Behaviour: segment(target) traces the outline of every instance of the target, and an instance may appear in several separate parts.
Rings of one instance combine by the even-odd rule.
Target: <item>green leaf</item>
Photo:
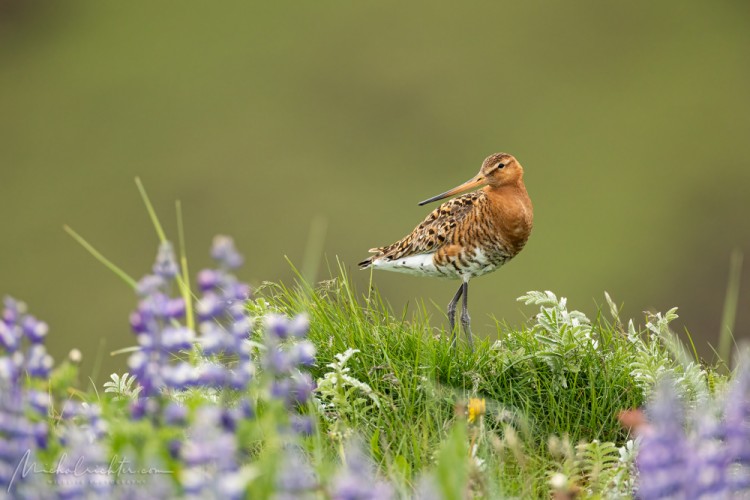
[[[379,444],[380,432],[379,428],[376,428],[372,435],[370,439],[370,451],[372,456],[376,461],[380,461],[382,457],[382,453]]]
[[[437,464],[437,478],[444,500],[464,500],[468,478],[468,459],[469,453],[466,424],[462,421],[458,421],[443,442],[438,453]]]

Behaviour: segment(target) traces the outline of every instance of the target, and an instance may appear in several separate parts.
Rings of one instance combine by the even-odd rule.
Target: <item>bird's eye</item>
[[[500,169],[504,168],[505,166],[506,165],[502,163],[498,163],[497,168]]]

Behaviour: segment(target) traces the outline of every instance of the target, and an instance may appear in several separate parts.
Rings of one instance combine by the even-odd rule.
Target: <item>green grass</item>
[[[235,435],[243,466],[238,475],[246,478],[249,498],[271,498],[279,491],[285,469],[293,459],[314,471],[315,483],[304,491],[312,498],[331,498],[337,479],[353,461],[352,441],[373,458],[379,473],[397,490],[398,498],[448,498],[546,498],[551,497],[620,498],[631,494],[634,451],[626,431],[616,420],[620,410],[641,407],[659,378],[673,378],[682,401],[693,405],[726,384],[728,378],[698,364],[692,352],[668,329],[676,310],[650,315],[642,329],[620,319],[617,306],[606,293],[607,317],[600,311],[593,321],[550,292],[529,292],[520,298],[535,315],[518,330],[496,320],[496,333],[475,342],[473,352],[461,338],[456,346],[450,344],[445,317],[433,317],[424,305],[397,315],[372,286],[365,294],[354,289],[343,267],[335,278],[312,286],[305,282],[318,272],[310,257],[294,285],[266,283],[247,305],[256,322],[250,337],[257,373],[243,393],[228,389],[214,390],[198,387],[176,392],[166,390],[157,399],[161,405],[176,399],[194,414],[200,407],[217,403],[229,409],[241,396],[253,401],[254,414],[239,423]],[[179,475],[183,464],[167,450],[187,432],[178,426],[129,419],[126,402],[135,398],[126,377],[114,377],[104,393],[71,391],[78,369],[65,362],[51,376],[48,389],[56,401],[72,398],[99,404],[110,427],[107,448],[115,454],[133,453],[133,447],[144,451],[141,460],[158,458]],[[268,312],[309,315],[309,339],[317,348],[317,362],[310,370],[319,387],[305,409],[289,408],[272,394],[273,373],[263,373],[266,334],[260,320]],[[178,221],[182,274],[177,277],[176,289],[186,302],[186,326],[193,329],[192,299],[179,206]],[[300,409],[318,422],[309,438],[283,430]],[[738,288],[730,283],[723,327],[723,353],[727,349]],[[132,286],[135,282],[68,227],[67,231],[101,262]],[[167,239],[142,185],[138,186],[161,243]],[[185,353],[195,365],[205,356],[199,347]],[[42,457],[50,464],[62,449],[53,445]],[[296,347],[293,340],[283,349]]]
[[[592,321],[549,292],[531,292],[520,298],[534,315],[520,330],[496,322],[496,340],[479,339],[471,352],[462,337],[454,348],[449,341],[443,316],[432,317],[423,305],[407,313],[395,314],[376,290],[356,291],[342,268],[336,278],[311,286],[302,281],[294,285],[266,283],[247,306],[257,321],[252,334],[258,371],[246,395],[255,403],[256,415],[239,423],[236,436],[248,482],[248,498],[272,498],[278,492],[280,476],[295,452],[317,477],[311,498],[330,498],[337,478],[352,455],[352,441],[374,460],[379,474],[395,488],[399,498],[411,498],[426,485],[433,489],[419,498],[546,498],[580,493],[584,498],[620,498],[632,492],[632,450],[627,448],[629,436],[616,420],[619,410],[641,407],[657,380],[666,376],[675,379],[684,402],[693,403],[725,382],[726,378],[698,365],[668,329],[676,311],[651,316],[642,330],[619,319],[616,305],[608,298],[610,320],[601,313]],[[310,372],[319,385],[312,401],[304,409],[316,422],[312,437],[293,437],[281,430],[290,417],[284,404],[270,396],[270,374],[262,372],[263,332],[261,317],[270,312],[310,315],[309,339],[317,348],[317,360]],[[99,404],[109,425],[108,450],[124,457],[144,449],[138,459],[147,464],[159,461],[182,478],[183,463],[168,454],[170,442],[184,438],[185,429],[131,418],[126,406],[134,397],[125,380],[115,378],[106,391],[70,393],[75,370],[66,362],[50,376],[49,391],[57,402],[72,398]],[[217,392],[196,386],[183,392],[164,391],[161,405],[176,397],[194,415],[198,408],[217,400],[230,407],[242,394],[227,388]],[[41,458],[52,464],[62,448],[52,445]],[[475,419],[470,418],[468,408],[483,408]],[[193,349],[189,357],[196,362],[204,355]]]
[[[625,453],[629,436],[616,420],[620,410],[641,407],[659,377],[674,377],[686,401],[694,401],[721,377],[695,363],[693,356],[669,330],[669,322],[676,318],[675,310],[651,316],[642,330],[619,319],[618,308],[605,293],[609,309],[607,320],[600,311],[593,321],[550,292],[530,292],[520,298],[536,315],[518,330],[497,320],[494,334],[476,341],[472,352],[460,334],[457,346],[450,345],[446,317],[432,317],[423,304],[397,315],[372,286],[365,294],[355,290],[342,266],[337,277],[312,286],[304,279],[316,274],[308,263],[295,285],[266,283],[247,306],[257,319],[269,312],[309,315],[309,339],[317,349],[317,361],[311,372],[319,387],[307,410],[317,421],[314,435],[299,442],[306,455],[304,460],[316,471],[324,491],[346,459],[351,440],[358,441],[402,498],[411,498],[422,484],[430,484],[444,499],[483,498],[537,498],[578,493],[590,498],[621,497],[632,492],[632,452]],[[288,417],[279,405],[264,406],[262,371],[253,397],[259,405],[258,420],[245,424],[241,440],[257,477],[249,486],[253,497],[264,498],[275,494],[275,477],[287,458],[283,437],[276,430],[277,422]],[[152,436],[141,427],[121,423],[111,443],[128,443],[140,436],[155,449],[164,448],[167,439],[155,430]],[[181,244],[183,273],[178,281],[180,294],[191,304],[184,248]],[[141,184],[138,185],[161,241],[166,239]],[[474,420],[467,417],[467,408],[484,401],[487,410]],[[115,272],[120,271],[78,236],[70,231],[91,253]],[[197,390],[190,392],[191,407],[198,408],[208,396]],[[262,342],[263,330],[258,323],[253,339]],[[230,400],[236,396],[228,393],[221,397]]]
[[[395,315],[375,290],[359,295],[342,271],[339,277],[316,286],[267,284],[253,307],[260,309],[271,308],[290,314],[305,312],[310,315],[310,339],[318,348],[318,361],[312,373],[317,380],[330,371],[336,355],[352,348],[360,350],[346,364],[349,375],[369,386],[380,403],[378,407],[361,391],[352,389],[347,397],[364,399],[358,406],[330,411],[329,419],[321,418],[322,433],[335,438],[345,428],[348,434],[359,434],[385,474],[410,487],[423,471],[444,467],[453,471],[469,466],[469,488],[478,495],[535,497],[549,495],[548,476],[565,468],[565,453],[551,454],[548,443],[552,435],[572,443],[600,441],[623,445],[628,437],[616,419],[619,410],[641,406],[644,400],[643,384],[634,373],[641,368],[641,377],[649,375],[643,361],[643,349],[649,349],[654,359],[648,364],[654,373],[667,369],[682,372],[683,368],[671,360],[664,343],[653,337],[639,335],[636,343],[617,319],[609,322],[600,317],[582,330],[568,325],[562,311],[547,307],[547,319],[555,322],[545,330],[542,319],[517,331],[497,324],[497,342],[478,340],[472,353],[461,340],[456,349],[451,348],[445,331],[434,326],[448,323],[442,318],[431,319],[423,306],[407,314]],[[481,424],[469,423],[466,429],[465,407],[469,398],[486,398],[487,412]],[[455,441],[455,432],[464,433],[464,459],[440,449]],[[484,465],[466,459],[473,444]],[[453,464],[440,464],[440,457],[452,456]],[[592,478],[582,477],[579,482],[585,487]]]

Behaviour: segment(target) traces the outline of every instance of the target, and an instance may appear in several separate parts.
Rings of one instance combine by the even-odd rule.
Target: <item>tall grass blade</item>
[[[309,296],[314,295],[314,290],[313,283],[308,281],[304,276],[300,270],[294,265],[289,257],[285,255],[284,258],[291,268],[293,273],[296,278],[296,283],[297,287],[304,295]]]
[[[731,346],[733,342],[733,334],[736,318],[738,301],[740,289],[740,279],[742,270],[743,256],[742,252],[736,247],[732,253],[730,260],[729,276],[725,298],[719,335],[719,346],[718,351],[721,361],[725,366],[729,366]]]
[[[178,230],[178,236],[180,248],[180,260],[181,274],[176,277],[181,296],[185,302],[186,310],[186,319],[187,327],[193,330],[195,325],[192,298],[186,252],[186,247],[184,237],[184,229],[182,216],[181,204],[178,199],[176,203]],[[142,182],[140,178],[136,177],[135,182],[160,242],[164,243],[168,241],[164,230]]]
[[[94,364],[91,371],[90,378],[94,380],[98,380],[100,373],[102,364],[104,359],[104,355],[106,344],[106,338],[102,337],[100,340],[94,360]]]
[[[195,324],[192,295],[191,290],[186,246],[185,239],[184,226],[182,214],[181,202],[177,199],[176,204],[177,224],[179,245],[180,265],[182,272],[182,277],[178,281],[180,292],[185,304],[186,310],[186,325],[188,329],[195,330]]]
[[[130,276],[124,271],[105,257],[81,236],[66,224],[63,227],[65,231],[85,249],[96,259],[115,274],[133,289],[135,289],[137,285],[137,281]]]
[[[155,210],[139,177],[135,177],[135,182],[153,225],[161,242],[163,243],[167,241],[166,235],[156,214]]]
[[[123,348],[113,351],[110,352],[110,356],[115,356],[139,351],[142,348],[139,346],[131,346]]]

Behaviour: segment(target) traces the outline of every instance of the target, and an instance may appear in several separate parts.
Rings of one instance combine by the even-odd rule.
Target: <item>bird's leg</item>
[[[463,328],[466,335],[470,350],[473,351],[473,341],[472,334],[470,326],[470,318],[468,312],[468,281],[462,284],[463,298],[461,317],[461,323]]]
[[[463,284],[461,285],[451,301],[448,306],[447,311],[450,327],[450,335],[452,339],[452,345],[455,345],[456,340],[455,323],[455,318],[456,308],[459,300],[464,290]]]

